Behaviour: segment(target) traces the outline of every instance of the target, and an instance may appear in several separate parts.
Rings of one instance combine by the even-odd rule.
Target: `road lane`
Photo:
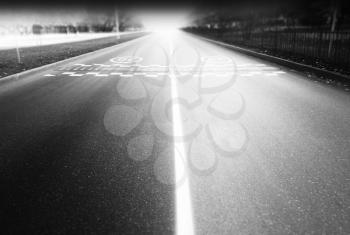
[[[126,103],[117,91],[117,76],[108,79],[91,75],[83,78],[66,75],[57,68],[18,81],[8,82],[2,88],[0,101],[1,113],[1,186],[2,190],[1,210],[3,221],[2,228],[5,233],[29,233],[38,234],[45,233],[94,234],[114,234],[118,231],[129,233],[153,232],[170,233],[173,229],[173,188],[158,182],[153,173],[155,156],[168,145],[161,136],[154,132],[149,118],[145,117],[133,132],[125,136],[115,136],[105,128],[104,123],[107,111],[112,107]],[[129,140],[141,134],[154,134],[154,148],[145,153],[146,161],[135,161],[128,154],[128,148],[140,155],[132,145],[127,145]],[[137,48],[144,45],[134,43],[127,47],[81,59],[73,63],[85,63],[104,64],[114,57],[132,53]],[[134,108],[141,113],[149,106],[149,99],[145,99]],[[52,77],[44,77],[45,73],[57,75]],[[118,128],[128,127],[128,123],[123,123]]]
[[[168,35],[152,34],[125,46],[90,55],[56,68],[38,73],[18,81],[7,82],[0,87],[1,127],[0,148],[1,156],[2,192],[7,192],[1,202],[2,216],[5,220],[5,231],[12,232],[57,233],[143,233],[152,232],[166,234],[175,232],[175,224],[182,216],[179,211],[192,211],[193,224],[184,224],[177,231],[190,231],[186,227],[193,227],[196,234],[264,234],[327,233],[347,234],[350,228],[349,146],[350,136],[350,97],[348,93],[328,85],[317,83],[298,74],[269,63],[236,53],[183,33]],[[188,202],[176,199],[189,181]],[[171,92],[175,81],[177,90],[176,100]],[[185,150],[177,154],[176,146],[182,146]]]
[[[239,92],[244,99],[244,111],[240,117],[234,119],[247,129],[248,143],[246,150],[238,155],[218,156],[219,161],[210,174],[204,177],[197,174],[191,175],[194,209],[198,234],[301,234],[305,233],[324,234],[346,234],[350,232],[349,186],[350,174],[349,169],[350,143],[350,95],[342,90],[325,84],[316,83],[296,73],[280,69],[274,65],[226,50],[192,38],[193,43],[214,54],[231,57],[237,67],[237,80],[233,87],[231,98],[226,101],[227,105],[221,103],[222,106],[229,107],[229,103],[235,103],[233,92]],[[216,121],[208,117],[205,123],[215,125]],[[226,136],[224,129],[227,125],[221,129],[222,136]],[[237,135],[231,134],[238,143]],[[202,157],[205,151],[201,151]]]

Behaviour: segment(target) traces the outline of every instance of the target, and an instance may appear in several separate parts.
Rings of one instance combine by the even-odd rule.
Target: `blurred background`
[[[310,1],[292,0],[277,1],[271,0],[264,1],[250,0],[245,1],[237,0],[228,2],[223,1],[207,2],[139,2],[135,1],[121,2],[65,3],[64,1],[46,2],[41,5],[34,2],[3,4],[0,8],[0,50],[16,50],[2,56],[11,58],[11,62],[17,65],[15,71],[27,69],[32,66],[23,65],[23,48],[38,47],[55,44],[76,42],[111,37],[106,45],[102,43],[101,48],[109,45],[122,35],[138,32],[161,31],[180,28],[188,32],[252,50],[309,65],[350,75],[350,15],[349,6],[343,0],[314,0]],[[9,67],[8,62],[1,60],[0,67]],[[9,74],[5,72],[2,76]]]

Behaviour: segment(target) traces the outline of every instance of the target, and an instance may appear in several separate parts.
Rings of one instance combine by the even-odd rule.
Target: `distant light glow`
[[[148,13],[143,13],[140,17],[142,23],[146,30],[152,31],[155,32],[170,32],[175,31],[180,28],[186,26],[188,20],[187,19],[186,14],[182,13],[174,12],[161,12],[163,13],[157,12],[150,13],[152,12]]]

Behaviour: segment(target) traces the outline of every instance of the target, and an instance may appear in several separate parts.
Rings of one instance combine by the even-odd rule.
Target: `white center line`
[[[184,145],[183,141],[177,141],[177,139],[174,143],[174,156],[175,178],[177,184],[180,183],[175,185],[176,195],[175,199],[176,213],[176,235],[194,235],[194,227],[192,211],[191,198],[190,188],[189,181],[189,176],[187,173],[187,156]],[[178,105],[172,105],[173,131],[173,135],[177,137],[183,136],[183,131],[181,113]],[[171,92],[172,100],[176,100],[179,96],[177,86],[177,80],[173,70],[171,68],[170,71],[169,76],[171,80]],[[173,46],[170,38],[170,57],[173,53]],[[184,164],[185,166],[185,177],[183,174]]]

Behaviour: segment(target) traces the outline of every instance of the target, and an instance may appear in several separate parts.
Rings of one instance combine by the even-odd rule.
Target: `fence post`
[[[274,42],[274,50],[277,51],[278,41],[277,29],[275,29]]]
[[[322,53],[323,37],[323,31],[322,31],[317,34],[319,34],[318,43],[318,48],[317,57],[320,58],[321,58],[323,53]]]
[[[292,37],[293,43],[293,48],[292,49],[293,53],[296,53],[296,37],[297,33],[295,29],[293,29],[292,35],[293,33]]]

